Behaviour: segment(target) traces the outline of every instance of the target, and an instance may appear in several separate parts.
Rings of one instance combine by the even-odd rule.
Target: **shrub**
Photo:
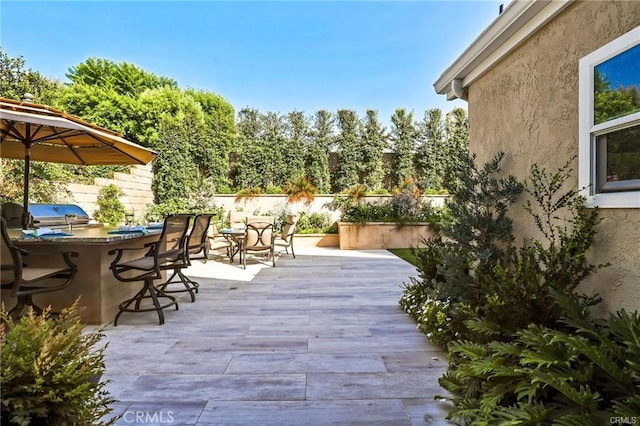
[[[563,191],[563,185],[570,173],[567,165],[555,173],[549,173],[537,166],[533,166],[528,191],[532,198],[524,204],[544,239],[540,241],[532,239],[525,240],[520,247],[515,247],[511,221],[507,215],[508,208],[524,187],[512,177],[501,179],[495,178],[503,155],[499,155],[479,169],[469,162],[469,172],[461,174],[451,201],[447,206],[452,220],[444,223],[442,231],[430,240],[417,252],[419,277],[404,285],[404,293],[400,305],[419,322],[419,328],[431,336],[435,343],[445,346],[453,337],[481,342],[488,338],[466,327],[466,320],[479,318],[496,325],[505,339],[516,331],[530,324],[552,326],[563,313],[552,300],[551,293],[556,291],[587,305],[594,303],[596,299],[577,295],[573,292],[582,280],[603,265],[590,265],[585,258],[595,234],[595,227],[598,222],[596,209],[588,210],[584,208],[584,200],[572,189]],[[442,312],[444,305],[447,311],[442,313],[448,322],[448,328],[443,330],[441,322],[433,320],[432,312]]]
[[[186,199],[177,200],[173,199],[161,203],[148,206],[145,218],[148,222],[162,222],[169,214],[184,213],[189,212],[189,207]]]
[[[125,214],[125,208],[119,197],[123,196],[124,192],[114,184],[109,184],[100,189],[97,199],[97,203],[99,207],[95,214],[95,218],[96,220],[109,226],[115,226],[119,224],[124,220]]]
[[[332,225],[331,217],[328,213],[324,213],[312,212],[313,213],[301,212],[296,227],[296,233],[302,234],[321,233],[330,233]]]
[[[422,199],[421,192],[416,192],[408,187],[396,192],[390,199],[383,203],[373,203],[365,202],[360,198],[354,199],[349,196],[339,195],[334,198],[332,205],[333,210],[337,209],[342,210],[341,221],[348,222],[395,222],[399,223],[422,222],[438,223],[441,219],[442,210],[438,208],[433,207]]]
[[[451,400],[456,407],[448,417],[471,425],[490,424],[546,424],[569,425],[599,425],[611,423],[611,418],[636,418],[640,410],[640,338],[640,317],[637,312],[629,314],[622,309],[605,322],[590,319],[584,307],[569,298],[556,293],[553,300],[565,314],[553,328],[532,324],[515,333],[510,341],[494,341],[483,345],[472,341],[459,341],[450,345],[450,357],[455,358],[455,364],[440,380],[440,384],[455,395]],[[468,326],[481,333],[497,337],[494,325],[483,321],[469,321]]]
[[[264,193],[263,189],[259,187],[253,187],[251,188],[247,188],[239,190],[236,194],[236,201],[240,201],[244,199],[250,199],[255,198],[255,197]]]
[[[100,331],[84,333],[77,302],[69,308],[63,310],[59,316],[50,316],[49,309],[45,309],[42,316],[35,316],[32,311],[15,322],[2,306],[0,330],[0,350],[2,355],[1,374],[2,400],[1,404],[3,423],[7,420],[22,425],[28,425],[31,421],[43,420],[49,425],[93,425],[110,412],[109,406],[113,401],[104,389],[107,384],[94,380],[104,373],[104,353],[106,346],[96,347],[104,336]]]

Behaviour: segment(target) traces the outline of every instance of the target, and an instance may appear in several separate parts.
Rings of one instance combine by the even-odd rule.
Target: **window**
[[[589,206],[614,207],[640,207],[640,26],[588,55],[580,60],[579,69],[579,182]]]

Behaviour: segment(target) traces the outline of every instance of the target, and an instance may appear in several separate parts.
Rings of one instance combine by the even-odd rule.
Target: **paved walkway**
[[[166,310],[166,324],[159,327],[155,313],[123,314],[117,327],[108,326],[105,330],[109,342],[104,379],[112,380],[107,389],[117,401],[112,414],[123,413],[116,425],[146,424],[177,425],[445,425],[446,408],[433,397],[444,392],[436,382],[446,368],[446,356],[417,330],[414,321],[404,314],[398,304],[402,291],[400,285],[416,274],[414,267],[386,251],[346,251],[313,248],[300,249],[296,259],[283,253],[274,268],[249,262],[246,270],[223,261],[195,262],[186,274],[201,283],[195,304],[181,295],[179,310]]]

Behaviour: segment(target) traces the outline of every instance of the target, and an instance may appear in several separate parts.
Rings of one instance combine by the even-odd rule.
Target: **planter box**
[[[400,224],[392,222],[367,222],[363,223],[345,222],[339,222],[339,231],[340,249],[344,250],[357,249],[378,249],[401,248],[418,247],[421,243],[422,239],[431,237],[433,234],[430,224],[422,222],[404,224]]]
[[[294,234],[294,248],[301,247],[339,247],[339,234]]]

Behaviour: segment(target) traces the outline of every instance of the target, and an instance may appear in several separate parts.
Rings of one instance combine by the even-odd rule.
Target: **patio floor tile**
[[[137,424],[206,425],[311,425],[446,425],[447,405],[434,400],[435,395],[444,393],[437,380],[446,370],[446,355],[415,328],[417,324],[400,310],[401,285],[417,274],[414,267],[384,250],[346,251],[330,248],[305,248],[298,251],[296,259],[281,255],[275,268],[265,264],[249,263],[246,270],[224,261],[195,261],[185,274],[201,284],[194,304],[184,295],[178,295],[179,311],[165,311],[166,323],[159,327],[155,313],[122,315],[118,327],[108,325],[102,329],[109,344],[105,356],[107,389],[117,401],[112,407],[114,415],[122,415],[116,425],[132,424],[133,414]]]

